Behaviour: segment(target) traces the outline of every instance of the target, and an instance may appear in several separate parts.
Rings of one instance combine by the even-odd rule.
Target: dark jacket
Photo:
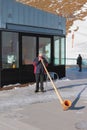
[[[38,74],[43,73],[44,75],[45,71],[44,68],[41,62],[41,61],[38,60],[38,57],[36,57],[33,62],[34,68],[34,73],[40,73]],[[42,56],[43,61],[46,67],[48,64],[47,60],[43,57]]]
[[[77,64],[80,65],[82,64],[82,57],[79,55],[77,59]]]

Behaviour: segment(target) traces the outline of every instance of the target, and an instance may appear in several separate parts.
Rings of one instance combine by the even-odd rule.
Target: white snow
[[[86,51],[87,45],[87,28],[86,30],[87,26],[87,17],[83,17],[85,18],[81,21],[82,20],[77,20],[73,22],[73,24],[69,30],[72,32],[70,34],[69,32],[66,38],[66,58],[77,58],[78,54],[81,54],[84,60],[85,58],[87,61],[87,49]],[[74,37],[73,46],[72,43],[72,35],[74,32]],[[74,30],[78,29],[77,30],[77,31]]]
[[[30,105],[34,103],[38,103],[47,102],[58,99],[56,98],[58,98],[54,90],[50,81],[46,81],[48,82],[44,82],[44,87],[46,91],[47,92],[42,93],[42,92],[37,93],[33,92],[35,91],[35,82],[33,85],[29,85],[25,87],[20,87],[22,88],[15,87],[15,88],[10,90],[6,90],[0,91],[0,111],[5,111],[9,109],[9,110],[13,108],[19,108],[28,104],[29,105],[30,103]],[[61,95],[64,99],[68,99],[67,98],[72,100],[72,97],[80,97],[81,99],[85,99],[85,102],[87,102],[87,68],[83,68],[83,71],[79,73],[77,68],[68,68],[66,71],[66,77],[62,79],[58,79],[54,81],[54,83],[56,87],[60,93]]]

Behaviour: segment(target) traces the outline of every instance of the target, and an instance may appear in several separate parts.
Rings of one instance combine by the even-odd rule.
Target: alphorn
[[[41,62],[47,74],[48,78],[49,78],[54,89],[57,96],[59,100],[61,105],[62,105],[63,110],[67,110],[71,107],[72,103],[71,101],[67,99],[68,100],[63,100],[63,99],[60,94],[53,81],[45,65],[43,61],[43,59],[41,59]]]

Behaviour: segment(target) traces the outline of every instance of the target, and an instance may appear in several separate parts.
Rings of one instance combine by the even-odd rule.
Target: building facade
[[[40,51],[44,53],[44,54],[48,60],[49,64],[48,66],[48,70],[52,72],[56,72],[59,76],[60,78],[65,76],[65,59],[66,51],[65,53],[66,47],[66,42],[65,38],[66,32],[65,25],[66,21],[65,18],[40,10],[30,6],[24,5],[20,3],[16,2],[16,0],[0,0],[0,84],[1,88],[4,85],[8,84],[21,83],[34,82],[35,80],[34,74],[33,71],[33,67],[32,63],[34,58],[37,56]]]

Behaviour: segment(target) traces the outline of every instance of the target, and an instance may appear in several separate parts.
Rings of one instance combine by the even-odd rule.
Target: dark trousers
[[[39,73],[35,74],[36,82],[36,90],[39,91],[39,82],[40,84],[40,88],[42,92],[44,88],[43,87],[44,75],[45,74],[37,74]]]
[[[80,64],[78,64],[79,68],[79,71],[82,71],[82,65]]]

